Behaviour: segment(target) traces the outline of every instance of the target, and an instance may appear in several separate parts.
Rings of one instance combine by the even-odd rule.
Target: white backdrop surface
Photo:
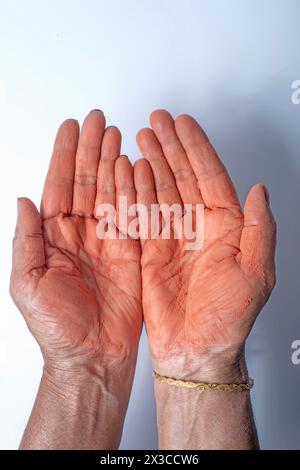
[[[134,160],[139,157],[134,134],[147,124],[150,110],[165,107],[175,115],[184,112],[191,113],[201,122],[230,171],[242,200],[253,183],[264,182],[270,187],[272,205],[278,224],[278,282],[273,295],[256,324],[248,344],[249,369],[256,382],[252,397],[262,448],[300,448],[300,407],[299,403],[300,367],[291,363],[291,343],[300,337],[299,286],[300,194],[300,105],[292,104],[292,82],[300,77],[300,0],[84,0],[44,1],[0,0],[0,205],[1,209],[0,282],[0,449],[17,448],[37,391],[42,365],[40,352],[8,294],[12,238],[15,224],[17,196],[28,196],[38,204],[57,126],[64,118],[75,117],[81,121],[89,109],[98,107],[104,110],[109,124],[117,124],[124,134],[122,150]],[[121,445],[125,449],[156,449],[155,409],[147,341],[144,335],[141,344],[135,381]]]

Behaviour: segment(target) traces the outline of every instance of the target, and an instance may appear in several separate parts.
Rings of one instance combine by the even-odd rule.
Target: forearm
[[[252,410],[249,391],[245,392],[227,392],[211,390],[207,391],[202,391],[165,384],[156,381],[155,390],[157,406],[159,441],[159,448],[164,449],[245,449],[257,449],[259,445]],[[197,381],[213,383],[241,383],[247,381],[248,377],[245,362],[242,358],[238,365],[212,368],[197,372]],[[196,380],[194,375],[191,380]]]
[[[102,367],[80,368],[70,371],[55,369],[45,367],[35,404],[19,449],[111,449],[118,448],[121,437],[124,419],[126,411],[131,388],[135,363],[110,370]]]

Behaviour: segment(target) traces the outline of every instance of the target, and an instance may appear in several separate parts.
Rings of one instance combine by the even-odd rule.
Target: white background
[[[57,126],[64,118],[75,117],[81,121],[90,108],[99,107],[104,110],[109,124],[118,124],[124,135],[123,151],[135,159],[139,156],[135,141],[136,131],[147,124],[149,112],[158,107],[167,107],[174,115],[185,112],[195,115],[206,130],[230,171],[243,201],[251,184],[264,181],[270,188],[272,205],[278,222],[278,283],[274,294],[257,322],[248,344],[249,367],[256,384],[252,396],[262,448],[300,448],[300,407],[299,403],[300,367],[291,363],[291,342],[300,338],[299,296],[299,239],[300,107],[291,103],[292,81],[300,78],[300,0],[206,0],[108,0],[0,1],[0,185],[1,225],[0,264],[1,268],[0,293],[0,448],[17,448],[38,388],[42,364],[40,352],[8,294],[11,248],[16,212],[16,196],[28,196],[38,204]],[[156,448],[155,414],[150,363],[146,341],[143,337],[134,387],[122,441],[122,448]]]

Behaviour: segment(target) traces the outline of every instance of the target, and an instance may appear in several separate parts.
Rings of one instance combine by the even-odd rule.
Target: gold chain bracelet
[[[194,382],[175,379],[168,377],[162,376],[153,370],[153,375],[154,379],[161,383],[166,384],[172,385],[178,387],[183,387],[191,389],[202,390],[214,390],[228,392],[241,392],[248,391],[252,388],[254,384],[254,380],[250,377],[245,383],[233,383],[229,384],[219,383]]]

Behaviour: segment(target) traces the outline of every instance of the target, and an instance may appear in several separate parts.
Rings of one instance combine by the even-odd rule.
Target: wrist
[[[241,383],[248,380],[248,374],[245,357],[244,346],[238,348],[230,348],[207,351],[205,353],[197,354],[190,352],[184,352],[179,355],[177,354],[167,356],[163,359],[158,360],[153,358],[153,366],[154,370],[161,375],[180,380],[199,382],[218,383]]]
[[[45,360],[43,371],[43,381],[54,393],[68,395],[76,395],[80,390],[94,388],[103,399],[110,397],[119,401],[123,406],[127,406],[126,396],[129,395],[133,379],[136,361],[136,357],[129,357],[122,360],[106,360],[97,357],[96,359],[85,361],[78,360],[77,362]]]
[[[113,449],[118,448],[122,432],[124,419],[130,392],[133,375],[134,367],[127,368],[105,367],[99,364],[79,365],[70,367],[61,363],[45,362],[43,374],[37,398],[25,433],[21,443],[20,449],[31,449],[34,441],[34,448],[43,449]]]
[[[52,408],[59,417],[59,421],[63,427],[65,422],[69,423],[69,428],[78,429],[84,425],[84,436],[82,443],[86,439],[90,448],[118,448],[121,436],[135,369],[135,363],[131,360],[127,362],[104,364],[98,362],[73,365],[45,361],[39,395],[46,398],[48,411]]]
[[[252,415],[249,391],[238,392],[209,390],[202,390],[184,387],[178,387],[173,384],[165,383],[155,380],[155,389],[159,442],[159,449],[253,449],[259,447]],[[184,370],[174,369],[174,378],[195,382],[217,383],[221,384],[244,383],[249,380],[243,351],[235,353],[231,352],[218,357],[213,354],[198,357],[198,367],[192,361],[185,364],[195,366]]]

